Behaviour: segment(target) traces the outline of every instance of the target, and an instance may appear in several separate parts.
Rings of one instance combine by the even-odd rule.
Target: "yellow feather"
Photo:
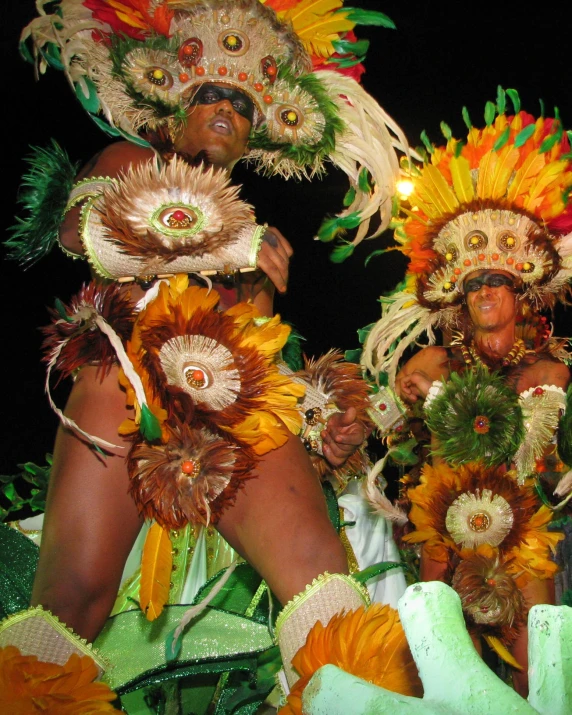
[[[558,183],[561,179],[561,175],[566,167],[567,162],[563,161],[557,161],[546,165],[538,174],[536,183],[531,189],[529,196],[522,206],[530,211],[535,211],[537,204],[542,203],[544,196],[549,190],[552,184]]]
[[[477,196],[482,199],[490,198],[492,191],[492,179],[494,175],[496,165],[498,161],[498,155],[492,150],[483,156],[479,165],[479,169],[477,183]]]
[[[507,195],[507,199],[510,203],[514,203],[517,197],[520,197],[528,193],[532,184],[545,164],[544,155],[539,155],[536,151],[530,153],[526,158],[522,165],[517,172],[509,188]]]
[[[490,193],[490,198],[495,199],[499,199],[505,196],[508,184],[520,155],[518,149],[511,146],[507,145],[498,153],[497,160],[491,180]]]
[[[475,199],[474,189],[470,171],[470,167],[469,163],[465,157],[460,156],[451,158],[450,167],[454,190],[461,204],[468,203]]]
[[[303,43],[307,51],[320,57],[330,57],[335,51],[331,41],[338,39],[339,34],[351,30],[356,25],[343,15],[332,15],[343,6],[342,0],[304,0],[295,7],[283,13],[279,13],[281,19],[291,22],[294,30]]]
[[[172,566],[172,547],[168,531],[154,522],[147,535],[143,550],[141,566],[141,582],[139,594],[139,603],[148,620],[153,621],[160,615],[168,599]]]
[[[452,213],[458,208],[459,204],[457,198],[438,169],[431,164],[427,164],[424,169],[424,173],[423,180],[416,180],[416,188],[422,199],[424,193],[428,201],[434,204],[437,210],[433,215],[437,215],[445,213]]]
[[[522,671],[524,669],[497,637],[486,634],[482,635],[488,644],[503,660],[514,668]]]

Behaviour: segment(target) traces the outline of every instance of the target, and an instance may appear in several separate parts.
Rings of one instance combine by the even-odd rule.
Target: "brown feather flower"
[[[301,378],[313,388],[325,396],[327,404],[333,404],[338,411],[345,411],[352,406],[357,412],[356,419],[362,423],[367,435],[372,430],[373,424],[368,414],[370,389],[364,380],[359,365],[345,361],[343,355],[340,351],[333,349],[316,359],[304,356],[305,368],[295,373],[297,377]],[[332,468],[324,457],[316,453],[311,454],[312,463],[321,479],[332,476],[342,489],[353,476],[364,474],[370,465],[368,457],[363,450],[356,450],[340,468]],[[307,390],[306,400],[310,399],[311,390]]]
[[[474,553],[459,563],[453,575],[452,586],[460,596],[464,613],[472,629],[481,633],[498,637],[505,646],[510,646],[517,636],[519,628],[525,625],[527,610],[521,591],[506,567],[501,563],[497,554],[487,555],[480,553]]]
[[[154,519],[163,527],[171,529],[181,529],[189,523],[207,525],[217,521],[224,508],[232,502],[238,489],[254,467],[255,459],[250,451],[196,424],[191,427],[177,422],[171,425],[165,425],[168,436],[167,444],[149,445],[145,442],[134,443],[128,458],[128,468],[130,479],[130,492],[144,518]]]
[[[258,456],[284,444],[288,438],[288,430],[296,434],[301,426],[301,418],[297,409],[298,400],[304,393],[304,387],[279,373],[276,363],[278,353],[286,341],[290,328],[280,322],[279,316],[267,320],[261,317],[252,305],[240,304],[225,312],[215,310],[219,297],[216,292],[188,286],[179,277],[160,287],[159,295],[138,317],[128,349],[129,356],[137,371],[146,373],[152,393],[161,400],[170,415],[174,415],[190,399],[194,404],[196,417],[216,431],[220,429],[230,434],[234,439],[251,446]]]
[[[115,351],[107,336],[100,331],[95,322],[95,317],[100,316],[109,324],[124,342],[130,337],[134,321],[133,308],[129,293],[116,284],[105,286],[92,282],[83,287],[67,306],[59,303],[55,309],[49,309],[53,323],[41,329],[44,336],[43,349],[45,353],[44,360],[58,370],[61,379],[70,375],[77,369],[88,364],[96,364],[102,377],[108,373],[112,365],[118,363]]]
[[[120,712],[112,706],[111,702],[117,697],[106,684],[94,681],[98,674],[94,661],[88,656],[71,655],[67,662],[63,665],[39,661],[35,655],[21,655],[19,650],[12,645],[0,649],[0,712],[16,715],[96,715],[100,713]]]
[[[406,695],[421,697],[422,687],[397,611],[386,604],[375,603],[368,607],[333,616],[325,628],[319,620],[309,632],[305,645],[300,648],[292,660],[292,665],[300,676],[287,698],[288,704],[279,711],[279,715],[298,715],[302,713],[301,702],[302,693],[314,673],[323,665],[332,664],[349,673],[388,690]]]

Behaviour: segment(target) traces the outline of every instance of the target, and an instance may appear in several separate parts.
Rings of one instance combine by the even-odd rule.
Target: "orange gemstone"
[[[239,81],[243,82],[247,80],[248,78],[248,74],[244,72],[240,72],[237,76]]]
[[[185,460],[181,465],[181,471],[186,474],[192,474],[195,469],[195,462],[191,460]]]
[[[179,76],[179,80],[183,83],[185,83],[189,81],[189,75],[186,73],[180,73]]]
[[[454,271],[455,274],[458,275],[461,273],[461,269],[459,268],[455,268]]]
[[[217,71],[220,76],[224,76],[227,75],[228,71],[227,67],[225,66],[220,66]]]
[[[260,93],[263,89],[263,84],[258,82],[253,85],[255,90]]]
[[[197,66],[199,67],[196,67],[196,75],[199,76],[204,76],[205,74],[205,68],[201,66]]]
[[[493,253],[491,257],[493,261],[498,261],[499,259],[499,254],[495,253],[494,255]]]
[[[517,263],[515,267],[517,270],[521,271],[523,267],[523,264],[521,263]]]
[[[485,254],[482,254],[482,253],[478,255],[478,258],[480,261],[484,261],[485,259]]]
[[[264,95],[263,97],[263,101],[267,104],[271,104],[273,101],[273,99],[271,95]]]
[[[508,258],[507,258],[506,262],[508,265],[512,265],[514,262],[514,258],[510,257]]]
[[[204,380],[204,374],[202,370],[197,369],[192,371],[192,379],[198,382],[200,382]]]
[[[472,263],[473,262],[469,259],[465,259],[464,261],[464,265],[466,266],[470,266]]]

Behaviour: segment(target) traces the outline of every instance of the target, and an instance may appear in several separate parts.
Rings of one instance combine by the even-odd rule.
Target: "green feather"
[[[493,146],[493,150],[498,152],[508,141],[510,136],[510,128],[508,125],[498,138]]]
[[[539,98],[540,112],[541,117],[544,117],[545,115],[545,105],[543,100]]]
[[[505,383],[501,376],[482,368],[478,368],[461,374],[452,373],[448,381],[443,383],[443,389],[430,403],[426,411],[426,424],[439,443],[433,452],[454,466],[472,461],[481,461],[487,466],[494,466],[511,461],[525,435],[522,414],[517,395]],[[486,433],[480,433],[475,430],[476,417],[486,417],[490,426]]]
[[[302,370],[304,366],[302,343],[305,339],[291,324],[286,321],[282,321],[291,327],[291,331],[289,335],[286,343],[282,349],[281,354],[282,358],[290,368],[291,370],[295,371]]]
[[[546,138],[542,143],[539,149],[540,154],[544,153],[550,150],[557,143],[561,140],[563,132],[561,125],[559,125],[557,131]]]
[[[352,204],[354,200],[356,195],[356,191],[354,187],[350,187],[350,188],[347,192],[344,197],[343,202],[344,207],[348,207]]]
[[[516,89],[506,89],[506,93],[510,99],[513,105],[514,111],[517,114],[520,110],[521,104],[519,95]]]
[[[529,138],[534,134],[536,128],[536,124],[530,124],[522,129],[515,137],[514,145],[518,148],[524,145]]]
[[[79,166],[71,162],[67,154],[53,139],[47,148],[31,147],[32,153],[26,159],[29,168],[23,177],[19,190],[18,203],[22,216],[16,216],[16,224],[9,229],[11,234],[5,243],[8,250],[8,257],[24,265],[31,265],[50,252],[57,240],[60,226],[63,219],[68,197],[74,182]]]
[[[362,25],[380,26],[389,29],[396,29],[394,22],[386,15],[381,12],[356,8],[341,8],[337,12],[337,14],[342,14],[355,24]]]
[[[440,126],[441,131],[444,137],[447,141],[451,140],[452,136],[452,131],[448,124],[447,124],[443,121],[441,121]]]
[[[62,319],[66,322],[70,323],[74,323],[74,320],[68,314],[65,306],[61,300],[56,297],[54,302],[56,311],[60,317]]]
[[[559,423],[557,437],[558,453],[563,462],[570,466],[572,465],[572,384],[568,387],[567,394],[567,404],[565,413],[561,418]]]
[[[95,85],[88,77],[84,78],[86,88],[88,91],[88,95],[84,94],[84,89],[80,83],[75,84],[74,88],[76,96],[86,111],[92,114],[96,114],[100,108],[100,104]]]
[[[358,179],[358,184],[359,188],[362,192],[367,193],[371,192],[371,186],[369,180],[370,176],[368,170],[365,168],[363,168],[360,173]]]
[[[345,243],[339,245],[334,248],[330,255],[330,260],[335,263],[341,263],[353,254],[355,247],[350,243]]]
[[[353,56],[346,58],[332,58],[326,61],[326,64],[332,64],[339,68],[347,68],[352,67],[362,62],[364,58],[360,57]]]
[[[366,268],[372,258],[385,254],[396,249],[395,247],[390,247],[392,248],[383,249],[379,249],[372,252],[367,256],[364,262],[364,265]]]
[[[146,405],[141,406],[141,415],[139,429],[144,438],[149,442],[159,439],[161,436],[161,430],[160,423]]]
[[[345,361],[350,363],[359,364],[361,359],[362,350],[358,348],[358,349],[345,350],[344,357]]]
[[[466,106],[462,108],[462,116],[465,124],[469,130],[472,129],[472,122],[471,122],[469,113],[467,108]]]
[[[342,54],[351,54],[363,58],[368,51],[370,42],[364,39],[353,42],[344,39],[334,40],[332,44],[337,53]]]
[[[344,217],[334,217],[323,221],[318,231],[318,239],[324,242],[329,242],[333,240],[339,232],[343,230],[356,228],[359,224],[361,220],[360,212],[354,212]]]
[[[396,568],[402,568],[403,564],[400,562],[381,562],[367,567],[361,571],[352,574],[352,578],[364,585],[369,580],[379,575]]]
[[[420,138],[429,154],[432,154],[433,150],[433,147],[431,143],[425,130],[423,130],[420,135]]]
[[[363,345],[375,323],[372,323],[362,328],[357,330],[357,332],[359,343]]]
[[[499,85],[497,88],[497,99],[496,104],[499,115],[505,113],[506,105],[506,94],[503,88]]]
[[[464,147],[466,143],[464,141],[460,140],[458,140],[455,146],[454,153],[455,158],[458,158],[461,154]]]
[[[93,114],[89,114],[91,118],[94,122],[103,132],[109,136],[116,138],[122,135],[121,134],[118,129],[110,125],[105,121]]]
[[[496,107],[494,103],[490,101],[488,101],[485,106],[485,110],[484,115],[486,125],[489,126],[493,123],[496,115]]]

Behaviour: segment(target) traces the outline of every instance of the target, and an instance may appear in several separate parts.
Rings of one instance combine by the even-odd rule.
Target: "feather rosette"
[[[226,172],[210,167],[190,167],[183,160],[175,158],[160,169],[152,162],[135,167],[105,189],[99,208],[100,219],[105,229],[105,240],[113,242],[125,253],[140,259],[164,259],[163,263],[180,256],[200,256],[206,252],[214,254],[222,247],[235,242],[241,231],[252,226],[254,222],[252,206],[238,199],[239,187],[231,185]]]
[[[346,362],[338,350],[332,350],[317,359],[304,358],[305,368],[296,372],[296,376],[308,384],[305,403],[315,391],[321,395],[326,405],[332,405],[335,411],[343,412],[351,408],[356,409],[356,419],[363,424],[367,433],[374,426],[368,414],[370,387],[363,379],[361,370],[357,364]],[[322,479],[331,473],[340,485],[345,485],[348,479],[355,475],[364,474],[370,465],[367,455],[361,449],[355,451],[340,468],[332,469],[322,455],[312,454],[312,464]]]
[[[562,535],[547,530],[552,517],[549,509],[541,505],[531,484],[519,486],[512,472],[506,472],[501,468],[486,468],[476,462],[453,469],[445,464],[424,467],[419,485],[407,492],[412,505],[409,516],[416,530],[402,537],[405,542],[423,544],[427,557],[450,566],[458,559],[471,558],[476,553],[492,556],[498,554],[499,561],[520,587],[532,578],[546,578],[553,575],[557,567],[550,557]]]
[[[9,646],[0,649],[0,711],[4,713],[35,715],[95,715],[99,713],[119,712],[111,704],[117,697],[105,683],[93,682],[99,673],[93,660],[88,656],[71,655],[67,662],[63,665],[39,661],[35,655],[22,655],[16,647]]]
[[[96,319],[100,319],[113,328],[116,334],[125,342],[131,334],[134,319],[129,294],[116,285],[102,286],[92,282],[87,285],[73,298],[68,306],[57,300],[55,309],[48,309],[54,321],[42,329],[45,338],[43,345],[46,362],[60,373],[60,379],[70,375],[79,368],[88,364],[95,364],[104,376],[117,361],[116,352],[108,337],[99,328]]]
[[[228,437],[222,438],[206,429],[179,423],[173,426],[167,426],[168,441],[164,444],[150,445],[144,442],[135,443],[127,460],[130,479],[130,492],[142,515],[147,519],[155,519],[163,528],[180,529],[189,523],[207,525],[217,521],[224,508],[231,504],[237,491],[255,464],[255,458],[250,451],[231,442]]]
[[[347,672],[388,690],[410,696],[422,696],[422,686],[397,611],[386,604],[375,603],[366,609],[363,607],[345,614],[335,615],[325,627],[319,620],[309,633],[306,642],[293,658],[292,665],[300,676],[288,695],[287,705],[279,711],[280,715],[298,715],[302,713],[301,694],[314,673],[323,665],[332,664]]]
[[[472,629],[480,633],[499,638],[504,646],[510,646],[515,640],[519,628],[525,625],[527,610],[523,595],[513,577],[499,560],[498,554],[486,555],[482,553],[475,553],[460,562],[453,575],[452,586],[460,596],[464,613]]]
[[[217,312],[218,293],[195,287],[187,287],[182,279],[176,278],[169,283],[161,284],[157,298],[138,316],[128,348],[129,357],[138,373],[144,373],[150,392],[148,400],[159,399],[168,414],[188,421],[189,414],[213,431],[223,430],[234,439],[251,447],[258,456],[285,444],[289,432],[297,434],[302,424],[297,405],[305,390],[303,386],[280,374],[276,365],[277,354],[286,341],[290,330],[277,316],[271,319],[262,318],[253,306],[240,304],[225,312]]]
[[[453,465],[479,461],[488,466],[510,462],[524,438],[524,428],[522,414],[517,395],[504,382],[501,376],[484,369],[466,370],[463,374],[451,373],[450,377],[426,408],[426,425],[439,442],[433,452]]]

